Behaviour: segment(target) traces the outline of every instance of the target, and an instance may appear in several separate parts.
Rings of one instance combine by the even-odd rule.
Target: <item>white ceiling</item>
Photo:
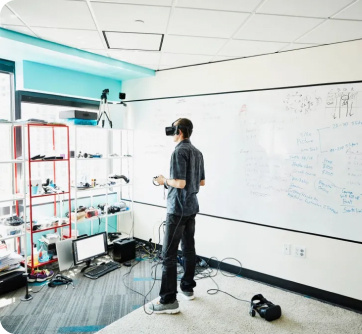
[[[33,36],[153,69],[158,70],[266,54],[353,40],[362,38],[362,0],[12,0],[4,7],[0,14],[0,25],[5,28]]]

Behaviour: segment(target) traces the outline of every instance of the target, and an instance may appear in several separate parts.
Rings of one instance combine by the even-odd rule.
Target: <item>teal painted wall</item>
[[[67,69],[59,67],[51,66],[29,61],[23,61],[23,86],[25,90],[33,90],[63,95],[67,95],[91,98],[92,99],[100,99],[103,90],[108,88],[110,92],[107,98],[112,101],[118,101],[119,99],[118,95],[121,90],[122,82],[113,79]]]

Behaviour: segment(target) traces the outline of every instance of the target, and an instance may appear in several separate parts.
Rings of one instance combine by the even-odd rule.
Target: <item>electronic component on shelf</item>
[[[42,225],[37,223],[34,224],[33,222],[32,230],[34,231],[41,230],[42,229]]]
[[[44,158],[46,156],[44,155],[37,155],[32,157],[31,156],[31,160],[40,160]]]
[[[18,226],[24,224],[24,222],[21,218],[16,215],[11,216],[13,217],[8,217],[3,220],[3,222],[5,225],[12,226]]]
[[[82,183],[84,182],[78,182],[77,187],[78,190],[87,189],[91,187],[91,186],[92,185],[87,182]]]
[[[96,209],[91,207],[85,210],[85,214],[86,218],[90,218],[93,217],[98,216],[98,209]]]
[[[60,160],[65,158],[62,156],[49,156],[41,155],[37,155],[32,157],[31,156],[31,160]]]
[[[77,156],[77,158],[102,158],[103,156],[102,154],[98,153],[93,154],[89,153],[82,153],[80,150]]]
[[[0,225],[0,238],[6,236],[12,236],[17,235],[22,233],[22,228],[19,224],[19,226],[12,226]]]
[[[128,208],[125,202],[123,201],[121,201],[119,202],[109,206],[106,204],[99,204],[98,207],[102,212],[103,214],[107,212],[109,214],[113,214],[119,212],[126,211]]]
[[[71,218],[74,222],[75,218],[77,220],[81,220],[85,218],[86,218],[86,212],[87,208],[83,206],[79,206],[77,210],[75,211],[77,211],[76,215],[74,209],[71,213]],[[69,212],[65,213],[66,217],[69,217]]]
[[[97,114],[96,112],[92,112],[81,110],[64,110],[59,112],[59,118],[64,119],[74,119],[93,120],[97,120]]]
[[[130,181],[129,178],[125,177],[127,176],[121,175],[113,174],[108,177],[111,179],[122,179],[127,183],[131,182]]]

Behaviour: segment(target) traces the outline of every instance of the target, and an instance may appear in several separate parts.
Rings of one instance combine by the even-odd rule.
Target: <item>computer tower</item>
[[[115,240],[113,243],[113,250],[112,254],[113,260],[122,263],[128,261],[129,261],[135,258],[135,240],[133,239],[118,239],[120,240]]]

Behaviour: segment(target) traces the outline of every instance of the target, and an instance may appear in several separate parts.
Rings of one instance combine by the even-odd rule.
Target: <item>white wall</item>
[[[362,291],[360,284],[362,277],[362,245],[321,237],[203,216],[198,216],[196,238],[197,254],[208,257],[216,256],[220,260],[226,257],[234,257],[240,260],[245,268],[257,271],[346,296],[362,300]],[[279,87],[362,80],[362,40],[332,45],[263,56],[158,72],[156,77],[124,82],[123,89],[127,94],[127,100],[188,95]],[[158,225],[165,216],[165,209],[145,205],[135,204],[135,236],[147,240],[151,238],[158,242]],[[306,247],[307,255],[305,259],[282,254],[285,242],[291,244],[293,248],[298,245]],[[207,191],[207,185],[201,191]]]

